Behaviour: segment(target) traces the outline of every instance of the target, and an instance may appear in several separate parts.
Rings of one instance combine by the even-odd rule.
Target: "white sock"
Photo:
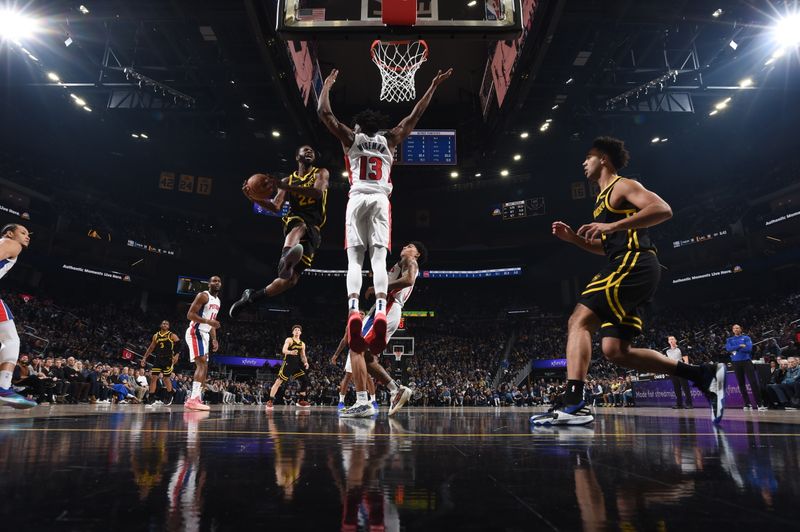
[[[369,401],[372,402],[376,402],[376,398],[375,394],[370,394],[369,397]]]
[[[395,380],[391,380],[387,385],[388,388],[391,393],[395,393],[398,391],[399,387],[396,381]]]
[[[357,298],[350,298],[348,301],[348,307],[349,311],[359,311],[359,299]]]
[[[339,401],[340,403],[344,403],[345,399],[345,395],[341,394],[339,394]]]
[[[361,404],[362,403],[367,403],[368,401],[368,392],[364,391],[363,392],[359,391],[358,391],[356,395],[357,395],[357,403]]]
[[[201,383],[198,381],[193,381],[192,386],[192,390],[190,398],[193,399],[195,398],[199,398],[201,394]]]
[[[6,370],[2,370],[0,373],[0,388],[7,389],[11,388],[11,382],[13,374],[13,371]]]
[[[384,298],[380,298],[376,299],[376,315],[381,313],[385,314],[387,306],[387,300]]]

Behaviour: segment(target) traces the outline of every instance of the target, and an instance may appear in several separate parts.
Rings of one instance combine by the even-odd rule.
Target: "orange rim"
[[[414,41],[410,40],[394,41],[386,41],[384,44],[396,46],[401,45],[407,45],[413,42],[418,42],[424,47],[423,59],[414,65],[406,67],[396,67],[387,65],[379,59],[376,59],[375,52],[375,47],[383,43],[381,40],[375,40],[370,47],[370,53],[373,60],[382,68],[395,71],[405,71],[417,67],[428,58],[428,46],[425,40]]]

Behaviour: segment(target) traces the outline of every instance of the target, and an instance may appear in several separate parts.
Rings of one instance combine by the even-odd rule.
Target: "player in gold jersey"
[[[277,377],[270,391],[270,397],[265,408],[268,412],[273,409],[276,395],[282,384],[289,381],[292,377],[300,382],[299,398],[297,406],[305,408],[311,406],[307,399],[307,392],[309,385],[309,381],[306,371],[310,368],[306,354],[306,344],[301,340],[302,328],[299,324],[292,327],[292,336],[286,339],[283,346],[282,351],[284,358]]]
[[[150,404],[153,404],[156,400],[157,379],[159,375],[163,376],[163,383],[167,394],[171,397],[173,393],[172,384],[170,378],[173,372],[173,367],[176,360],[180,341],[179,336],[170,330],[170,322],[166,320],[162,320],[159,330],[153,335],[151,342],[143,356],[141,366],[146,368],[147,360],[152,353],[154,358],[149,385],[149,394],[148,399]],[[160,399],[161,403],[172,402],[168,401]]]
[[[660,268],[655,249],[646,230],[671,218],[672,210],[664,200],[637,181],[619,176],[617,172],[628,164],[629,154],[621,140],[609,137],[600,137],[595,140],[585,159],[583,166],[586,177],[599,185],[601,191],[597,198],[593,215],[594,221],[580,227],[576,233],[565,222],[553,222],[552,231],[555,236],[592,253],[606,256],[608,263],[587,285],[569,320],[567,347],[567,387],[562,404],[546,414],[531,416],[533,425],[581,425],[593,422],[591,410],[584,400],[583,390],[591,358],[593,332],[601,331],[603,353],[607,359],[623,367],[658,374],[669,374],[690,380],[704,393],[711,405],[714,423],[721,421],[724,405],[725,366],[721,364],[698,366],[668,359],[655,350],[631,347],[631,340],[643,330],[642,307],[654,296],[660,277]]]
[[[263,289],[246,289],[239,300],[230,307],[229,314],[233,319],[247,306],[265,297],[272,297],[284,292],[296,285],[303,270],[312,265],[315,252],[321,245],[321,229],[325,224],[327,216],[327,199],[329,180],[329,170],[314,166],[317,155],[312,146],[304,145],[297,150],[296,158],[298,165],[297,170],[277,183],[278,192],[271,201],[260,201],[254,198],[245,181],[242,190],[247,198],[267,210],[280,213],[287,198],[290,205],[289,211],[283,218],[285,241],[278,267],[278,277]]]

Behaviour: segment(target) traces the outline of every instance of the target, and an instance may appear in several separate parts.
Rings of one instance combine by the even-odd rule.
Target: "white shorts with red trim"
[[[0,298],[0,322],[10,321],[14,319],[11,311],[7,304]]]
[[[208,332],[200,331],[197,325],[188,328],[185,334],[185,340],[189,350],[189,361],[194,362],[197,357],[206,357],[208,354],[210,345]]]
[[[402,306],[393,301],[389,301],[387,307],[387,311],[386,315],[387,319],[387,324],[386,341],[388,342],[396,331],[398,330],[402,315]],[[374,319],[374,311],[367,317],[362,330],[362,335],[366,342],[369,344],[374,337],[373,325]],[[378,356],[381,354],[379,353],[373,353],[373,355]]]
[[[391,251],[391,206],[389,198],[383,194],[352,194],[347,203],[345,222],[345,248],[361,246],[367,247],[380,246],[385,247]]]

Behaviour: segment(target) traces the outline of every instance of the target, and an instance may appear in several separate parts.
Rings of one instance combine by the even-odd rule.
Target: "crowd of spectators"
[[[153,402],[147,391],[153,376],[138,362],[154,331],[154,317],[170,316],[179,325],[172,328],[182,337],[183,311],[161,308],[145,313],[131,306],[85,302],[61,307],[48,298],[17,293],[0,293],[14,312],[22,347],[14,383],[42,402]],[[416,321],[410,334],[416,337],[415,356],[409,358],[406,377],[415,390],[413,404],[428,406],[527,406],[550,402],[562,384],[558,379],[543,380],[531,373],[515,379],[532,359],[564,357],[566,317],[541,313],[518,321],[491,319],[451,319],[445,324],[434,321]],[[738,305],[734,314],[732,305],[664,311],[654,316],[637,344],[664,352],[667,336],[675,335],[683,352],[694,363],[706,362],[724,353],[724,343],[737,316],[746,316],[745,329],[754,341],[753,358],[776,359],[776,384],[782,384],[778,359],[798,355],[796,323],[800,293],[782,298]],[[308,320],[307,348],[311,361],[309,400],[314,404],[336,404],[342,367],[329,362],[342,334],[338,322]],[[222,354],[274,358],[290,327],[289,317],[268,323],[226,322],[218,337]],[[251,404],[265,402],[276,371],[235,375],[227,368],[219,368],[207,385],[206,398],[209,402]],[[597,337],[588,387],[594,405],[632,405],[630,374],[602,358]],[[182,402],[191,386],[191,367],[184,362],[171,379],[175,397],[162,395],[163,382],[159,381],[157,399],[163,402]],[[290,405],[297,401],[297,385],[286,386],[279,401]],[[771,398],[782,399],[795,388],[782,387],[783,396],[772,393]],[[388,392],[379,386],[378,398],[386,404]],[[794,369],[786,385],[794,383]],[[391,357],[382,361],[391,366]]]

